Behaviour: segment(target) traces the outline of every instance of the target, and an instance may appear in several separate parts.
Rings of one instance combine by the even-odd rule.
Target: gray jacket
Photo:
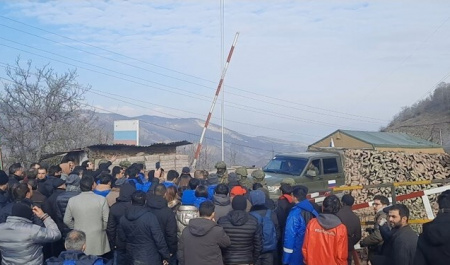
[[[39,265],[43,264],[42,244],[44,243],[53,242],[61,238],[61,235],[56,224],[50,217],[46,218],[44,222],[45,228],[34,224],[29,220],[25,218],[10,215],[5,223],[0,224],[0,249],[2,256],[2,265],[17,265],[21,264],[34,265],[34,264]]]
[[[86,233],[86,249],[84,252],[89,255],[102,255],[110,251],[109,241],[107,240],[106,230],[109,214],[109,207],[105,198],[105,197],[95,194],[91,191],[87,192],[83,192],[69,199],[67,207],[63,219],[65,224],[71,229],[75,229],[80,230]]]
[[[219,220],[220,218],[221,217],[226,216],[229,212],[233,210],[229,196],[219,194],[215,194],[213,198],[213,200],[215,207],[215,220]]]

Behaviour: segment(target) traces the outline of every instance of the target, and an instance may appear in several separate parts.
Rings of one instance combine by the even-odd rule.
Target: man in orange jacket
[[[347,230],[345,226],[335,214],[340,210],[341,206],[338,196],[332,195],[325,198],[322,208],[323,213],[319,214],[317,218],[312,219],[307,226],[303,247],[302,249],[305,265],[347,265],[348,251],[348,245]]]

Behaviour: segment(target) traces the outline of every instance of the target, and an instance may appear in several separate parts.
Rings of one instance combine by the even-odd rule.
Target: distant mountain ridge
[[[179,152],[193,156],[196,147],[203,129],[204,121],[193,118],[168,118],[146,115],[134,117],[129,117],[117,114],[101,113],[96,113],[99,124],[105,131],[112,143],[114,124],[114,120],[131,120],[135,119],[140,121],[140,145],[150,145],[154,143],[161,143],[174,142],[184,140],[194,143],[193,145],[179,147]],[[256,137],[252,137],[224,128],[225,161],[227,165],[264,166],[276,153],[289,152],[300,152],[306,150],[306,146],[297,142],[293,142],[260,136]],[[221,159],[221,127],[214,124],[210,124],[206,133],[201,156],[198,163],[203,167],[209,169],[213,168],[215,163]]]

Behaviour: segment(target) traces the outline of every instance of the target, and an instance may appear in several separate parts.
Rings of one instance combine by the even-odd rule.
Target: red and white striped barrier
[[[424,207],[427,214],[428,219],[434,219],[435,217],[429,200],[428,196],[434,194],[441,193],[449,189],[450,189],[450,185],[446,185],[448,186],[444,186],[427,190],[420,191],[414,192],[408,194],[396,196],[396,200],[399,201],[421,197],[424,204]],[[373,205],[373,201],[369,202],[358,204],[352,206],[352,210],[357,210],[367,208],[372,206]],[[391,198],[388,199],[392,202]]]

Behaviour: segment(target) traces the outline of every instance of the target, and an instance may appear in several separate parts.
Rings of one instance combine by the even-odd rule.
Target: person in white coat
[[[91,176],[83,176],[80,182],[80,188],[82,192],[78,195],[70,198],[64,217],[64,222],[70,229],[74,229],[82,231],[86,234],[86,248],[85,253],[89,255],[95,255],[100,256],[111,251],[107,237],[106,230],[109,213],[109,207],[105,198],[105,197],[92,193],[96,186],[94,180]]]

